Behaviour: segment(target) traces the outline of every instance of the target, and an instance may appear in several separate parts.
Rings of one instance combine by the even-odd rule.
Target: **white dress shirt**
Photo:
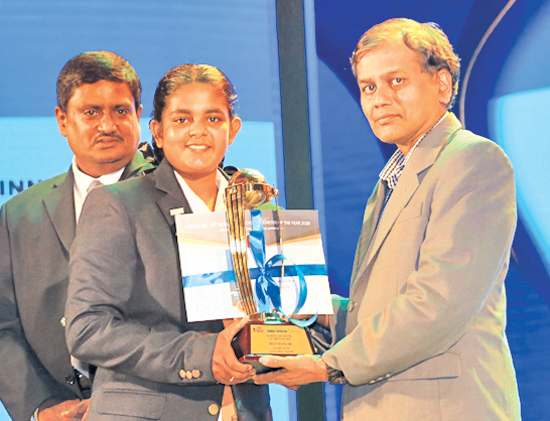
[[[97,180],[104,185],[109,185],[118,182],[124,170],[124,167],[113,173],[101,176],[97,178],[92,177],[86,174],[79,169],[74,158],[73,157],[72,169],[75,181],[74,186],[74,200],[76,220],[78,222],[84,202],[90,189],[89,188],[92,183]]]
[[[211,212],[209,208],[199,196],[195,194],[183,178],[175,171],[173,171],[182,190],[193,213],[200,214]],[[216,173],[216,181],[218,189],[214,212],[218,212],[226,210],[223,198],[225,189],[229,183],[221,173],[222,172],[218,171]]]

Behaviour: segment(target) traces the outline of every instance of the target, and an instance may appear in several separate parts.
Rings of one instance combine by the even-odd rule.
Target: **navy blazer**
[[[222,321],[187,322],[174,222],[169,210],[183,207],[187,214],[191,211],[168,161],[164,160],[154,172],[144,177],[96,189],[88,197],[81,216],[71,254],[71,276],[66,310],[67,322],[67,339],[70,351],[77,358],[98,366],[93,391],[89,420],[109,420],[116,414],[120,419],[197,420],[218,419],[217,411],[221,405],[224,386],[215,381],[212,371],[212,355],[218,332],[223,329]],[[232,386],[239,417],[248,421],[270,419],[268,388],[250,384]],[[195,374],[188,378],[186,372]]]

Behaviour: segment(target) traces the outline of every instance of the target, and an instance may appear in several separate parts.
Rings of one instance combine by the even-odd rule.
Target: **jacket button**
[[[182,380],[186,378],[186,371],[182,369],[183,370],[180,370],[178,374],[179,374],[179,375]]]
[[[186,379],[190,380],[193,379],[192,372],[190,371],[186,371],[185,375]]]
[[[64,316],[60,319],[60,323],[62,327],[66,327],[66,317]]]
[[[74,385],[76,381],[76,378],[72,375],[67,375],[65,379],[67,384],[72,385]]]
[[[349,301],[347,308],[348,312],[352,312],[354,309],[356,305],[356,303],[352,301]]]
[[[212,404],[208,407],[208,411],[210,415],[217,415],[219,412],[219,406],[215,404]]]
[[[376,383],[376,380],[372,380],[367,383],[370,385],[372,385]]]
[[[195,380],[196,379],[200,378],[201,374],[202,373],[198,370],[196,369],[192,371],[192,376]]]
[[[389,379],[391,376],[391,374],[389,373],[385,375],[385,379]]]

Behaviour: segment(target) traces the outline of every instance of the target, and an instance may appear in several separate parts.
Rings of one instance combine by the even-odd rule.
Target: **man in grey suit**
[[[520,420],[520,407],[514,369],[505,333],[506,315],[505,279],[516,222],[516,209],[513,171],[508,158],[496,144],[465,130],[449,109],[458,90],[459,63],[445,34],[435,24],[423,24],[407,19],[394,19],[372,27],[359,41],[351,60],[361,93],[361,105],[375,135],[384,142],[396,144],[398,149],[380,174],[380,180],[367,204],[352,275],[349,298],[334,297],[335,314],[329,320],[334,339],[333,347],[320,357],[264,358],[262,362],[273,367],[285,367],[282,371],[257,377],[256,382],[276,382],[292,387],[314,381],[344,382],[342,418],[346,420]]]
[[[0,398],[12,418],[17,421],[80,419],[88,408],[89,381],[82,372],[88,374],[85,366],[80,366],[80,372],[73,367],[79,362],[72,360],[66,347],[64,331],[64,312],[69,274],[69,251],[75,236],[76,224],[87,192],[96,185],[112,183],[135,176],[154,166],[137,151],[140,136],[139,119],[142,109],[140,101],[141,84],[133,68],[122,57],[110,52],[89,52],[74,57],[63,67],[57,82],[58,105],[55,112],[61,134],[66,137],[75,155],[70,171],[40,183],[17,195],[2,207],[0,223]]]

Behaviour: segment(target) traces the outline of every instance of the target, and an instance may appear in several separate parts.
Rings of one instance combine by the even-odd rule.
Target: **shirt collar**
[[[178,182],[193,213],[197,214],[208,213],[212,212],[198,195],[196,195],[183,178],[174,169],[174,173]],[[228,182],[218,169],[216,172],[216,181],[218,190],[214,212],[225,211],[225,206],[223,198],[225,189],[228,184]]]
[[[448,114],[446,111],[443,116],[438,120],[436,124],[417,140],[406,156],[398,149],[396,151],[389,160],[379,175],[379,178],[387,183],[389,189],[394,189],[404,169],[404,168],[418,144],[425,138],[427,134],[431,132],[434,128],[438,126]]]

